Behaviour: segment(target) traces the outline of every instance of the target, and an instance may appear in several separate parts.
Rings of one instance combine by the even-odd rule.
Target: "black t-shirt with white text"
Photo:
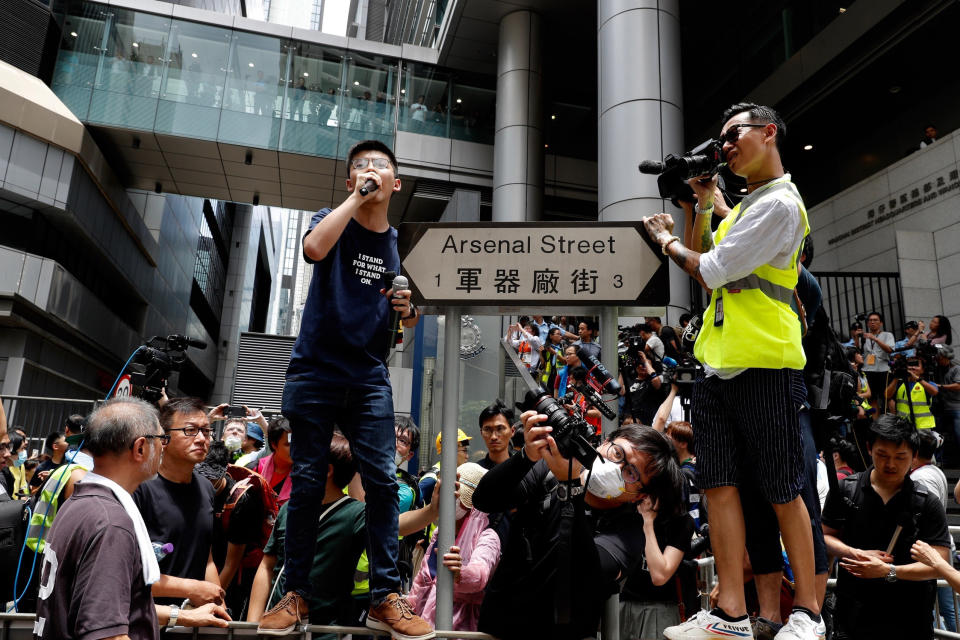
[[[101,485],[81,482],[59,512],[48,535],[42,564],[35,636],[44,640],[69,640],[127,635],[133,640],[157,640],[159,636],[158,622],[150,589],[144,582],[141,557],[132,521],[111,490]]]
[[[315,263],[306,301],[299,335],[293,349],[286,378],[332,383],[338,386],[385,386],[389,384],[384,358],[390,345],[390,304],[379,289],[384,288],[383,276],[387,271],[400,272],[400,262],[397,250],[397,231],[392,227],[381,233],[370,231],[352,218],[325,258]],[[332,210],[325,208],[314,215],[309,226],[310,231]],[[308,264],[313,262],[304,255]]]

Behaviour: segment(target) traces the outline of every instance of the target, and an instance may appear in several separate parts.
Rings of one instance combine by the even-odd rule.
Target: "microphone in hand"
[[[380,186],[372,179],[367,179],[365,183],[359,190],[360,196],[365,196],[377,190]]]
[[[407,289],[409,285],[408,279],[404,276],[398,275],[392,279],[392,285],[393,294],[391,298],[391,308],[395,301],[404,299],[403,296],[396,295],[398,291]],[[390,319],[391,348],[396,343],[395,335],[402,317],[399,311],[392,309]]]

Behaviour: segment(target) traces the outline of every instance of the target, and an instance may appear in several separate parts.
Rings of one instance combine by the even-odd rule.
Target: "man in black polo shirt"
[[[931,613],[934,604],[936,571],[921,563],[911,561],[910,547],[918,539],[928,543],[946,559],[949,539],[944,508],[937,497],[914,483],[908,476],[917,450],[917,433],[909,421],[894,414],[885,414],[871,428],[870,452],[874,465],[866,471],[849,476],[840,482],[839,489],[828,496],[822,517],[825,540],[830,554],[841,558],[835,618],[839,638],[899,638],[924,639],[933,638]]]

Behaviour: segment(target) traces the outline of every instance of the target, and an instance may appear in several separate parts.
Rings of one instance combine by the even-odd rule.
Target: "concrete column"
[[[598,0],[598,6],[598,208],[600,221],[638,220],[644,216],[663,211],[672,213],[676,221],[675,232],[682,237],[683,211],[659,197],[655,176],[641,175],[637,169],[639,162],[646,159],[660,161],[668,153],[678,154],[684,152],[681,78],[679,0]],[[690,300],[686,274],[671,263],[671,293],[669,321],[675,321]]]
[[[493,221],[499,222],[537,220],[541,217],[544,183],[544,154],[542,124],[541,27],[540,16],[528,11],[517,11],[502,18],[499,29],[497,92],[494,161]]]

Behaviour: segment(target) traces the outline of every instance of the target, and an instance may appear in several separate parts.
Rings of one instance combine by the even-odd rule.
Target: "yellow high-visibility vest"
[[[936,427],[935,421],[925,389],[918,381],[910,391],[910,400],[907,399],[906,384],[899,384],[896,395],[896,406],[898,415],[907,419],[911,419],[910,405],[912,400],[913,410],[913,419],[916,429],[923,429]]]
[[[797,314],[790,306],[798,279],[799,245],[794,252],[789,267],[783,269],[764,264],[745,277],[723,285],[712,292],[710,303],[703,317],[703,327],[695,344],[695,357],[715,369],[759,368],[772,369],[803,369],[806,361],[802,346],[801,326]],[[803,202],[794,184],[786,179],[762,187],[753,193],[764,192],[753,204],[771,195],[784,192],[796,202],[802,217],[805,236],[809,231],[808,217]],[[750,206],[743,210],[739,203],[730,214],[722,221],[714,235],[714,246],[719,245],[735,223],[749,213]],[[717,324],[718,309],[722,310],[721,321]]]

